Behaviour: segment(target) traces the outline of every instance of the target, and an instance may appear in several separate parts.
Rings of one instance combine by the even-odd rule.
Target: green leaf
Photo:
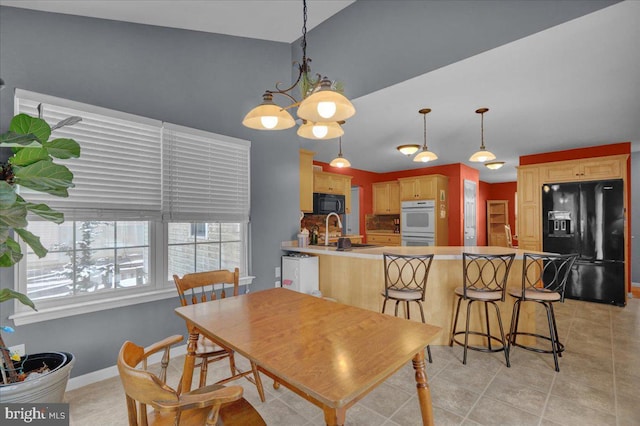
[[[34,303],[25,294],[6,288],[0,289],[0,303],[12,299],[16,299],[25,305],[30,307],[35,310],[37,310]]]
[[[20,245],[13,240],[12,238],[8,238],[5,243],[0,243],[0,267],[8,267],[13,265],[21,260],[23,256],[21,252]]]
[[[27,218],[26,220],[27,211],[26,207],[22,204],[15,204],[5,209],[0,209],[0,225],[8,226],[14,228],[22,228],[27,226]]]
[[[0,183],[0,209],[6,209],[15,204],[17,199],[17,195],[14,187],[5,181],[3,179]]]
[[[15,183],[38,191],[43,192],[62,197],[68,197],[67,189],[74,186],[72,182],[73,175],[68,168],[62,165],[56,164],[51,161],[41,161],[25,167],[21,167],[14,171],[15,177]]]
[[[9,230],[10,228],[8,226],[0,225],[0,244],[3,243],[7,242],[6,241],[9,237]]]
[[[40,204],[26,203],[27,210],[51,222],[58,224],[64,223],[64,214],[60,212],[54,210],[49,207],[45,204]]]
[[[80,146],[74,139],[59,138],[43,144],[43,145],[48,151],[51,156],[59,159],[78,158],[80,155]]]
[[[3,147],[14,147],[37,146],[41,146],[37,138],[33,133],[25,134],[20,134],[10,131],[0,135],[0,145],[3,145]]]
[[[9,130],[24,135],[31,133],[35,135],[40,142],[45,142],[49,139],[51,132],[50,126],[42,119],[30,116],[26,114],[19,114],[14,116],[10,124]]]
[[[39,161],[48,160],[49,156],[47,149],[43,148],[24,148],[26,149],[21,149],[9,158],[9,162],[13,165],[20,166],[27,166],[31,164],[35,163]]]
[[[48,251],[41,243],[39,237],[30,232],[25,229],[15,228],[14,230],[21,238],[24,242],[30,246],[36,255],[40,258],[45,257]]]
[[[50,127],[52,131],[61,127],[77,124],[78,122],[82,121],[82,118],[78,116],[72,116],[62,120],[56,124]]]

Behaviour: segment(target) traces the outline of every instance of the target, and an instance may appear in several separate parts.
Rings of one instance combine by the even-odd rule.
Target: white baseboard
[[[70,391],[104,380],[118,376],[117,364],[109,367],[89,373],[79,376],[71,378],[67,384],[66,391]],[[187,354],[186,353],[187,344],[182,345],[171,348],[171,358]],[[148,360],[149,364],[153,364],[161,361],[162,352],[151,355]]]

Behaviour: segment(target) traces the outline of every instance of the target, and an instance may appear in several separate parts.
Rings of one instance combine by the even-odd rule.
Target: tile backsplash
[[[365,215],[366,225],[366,230],[371,231],[382,231],[399,232],[396,226],[395,221],[399,223],[400,217],[399,215],[378,215],[369,214]]]

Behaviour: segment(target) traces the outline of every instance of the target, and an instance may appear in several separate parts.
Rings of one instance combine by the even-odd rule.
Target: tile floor
[[[434,362],[426,366],[432,393],[436,425],[640,425],[640,299],[631,299],[625,308],[568,300],[563,304],[557,304],[556,314],[561,340],[566,346],[566,351],[560,361],[560,373],[554,372],[552,355],[534,353],[518,348],[512,349],[511,368],[506,368],[502,354],[489,354],[470,351],[467,366],[462,365],[462,347],[432,346]],[[415,393],[415,385],[412,367],[407,365],[368,395],[347,412],[347,425],[417,426],[421,420]],[[124,395],[118,377],[110,379],[68,392],[65,400],[70,403],[71,425],[127,425]],[[284,388],[274,390],[270,379],[264,378],[267,401],[261,404],[254,386],[245,380],[238,381],[245,389],[245,396],[258,410],[269,425],[324,425],[321,410]],[[169,383],[173,385],[178,381],[183,359],[179,357],[171,361]],[[228,372],[226,365],[209,371],[213,376]],[[538,317],[541,327],[547,324],[541,307]]]

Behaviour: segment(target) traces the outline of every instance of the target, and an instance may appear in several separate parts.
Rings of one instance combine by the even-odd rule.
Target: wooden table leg
[[[192,380],[195,363],[195,356],[199,334],[196,329],[191,329],[189,336],[187,350],[187,354],[185,357],[185,362],[183,371],[183,375],[181,385],[181,392],[184,393],[191,391]]]
[[[418,398],[423,421],[423,425],[434,426],[433,410],[430,389],[428,384],[425,366],[425,353],[423,348],[413,358],[413,368],[414,366]]]
[[[346,412],[346,408],[340,408],[338,409],[325,407],[323,410],[325,417],[325,422],[327,426],[342,426],[345,424]]]

